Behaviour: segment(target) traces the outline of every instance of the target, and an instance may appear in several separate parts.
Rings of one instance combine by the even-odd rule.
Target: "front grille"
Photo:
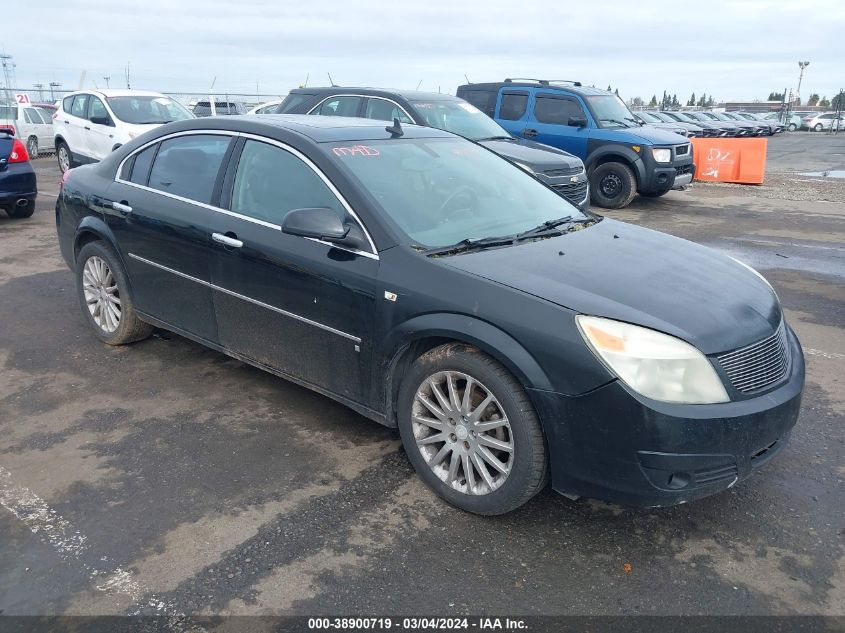
[[[786,374],[788,367],[788,351],[785,324],[782,320],[780,325],[774,334],[756,343],[723,355],[718,356],[718,361],[725,372],[734,388],[741,393],[749,393],[763,389],[781,380]]]
[[[677,166],[675,168],[676,172],[676,176],[679,176],[691,173],[693,167],[690,163],[689,165]]]
[[[542,173],[548,177],[559,177],[575,175],[580,174],[584,169],[580,166],[575,166],[571,167],[548,170]]]
[[[553,185],[553,188],[567,199],[571,203],[577,206],[583,202],[587,194],[588,184],[586,180],[576,183],[569,183],[558,185]]]
[[[675,150],[676,156],[683,156],[688,155],[688,154],[690,150],[690,145],[688,144],[684,145],[676,146]]]

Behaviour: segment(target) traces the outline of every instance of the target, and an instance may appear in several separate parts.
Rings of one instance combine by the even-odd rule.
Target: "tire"
[[[63,141],[58,141],[56,144],[56,154],[57,160],[61,173],[64,173],[68,170],[76,166],[73,156],[67,144]]]
[[[22,219],[30,217],[33,215],[35,208],[35,199],[31,200],[28,200],[26,205],[21,207],[17,206],[8,207],[6,210],[8,216],[14,219]]]
[[[543,433],[536,413],[525,391],[513,375],[495,360],[471,346],[460,343],[450,343],[434,349],[417,358],[403,377],[397,404],[398,425],[405,450],[416,471],[426,484],[448,503],[466,511],[483,515],[500,515],[520,507],[545,487],[548,480],[548,459]],[[469,379],[473,380],[468,401],[464,400]],[[449,376],[454,387],[454,400],[448,392]],[[480,412],[480,405],[489,395],[493,398]],[[493,457],[504,470],[495,468],[488,456]],[[441,398],[436,397],[431,381],[438,386]],[[423,404],[424,398],[434,405],[434,410]]]
[[[819,123],[817,123],[813,128],[814,131],[819,132],[823,131],[824,127],[823,124]]]
[[[637,193],[636,189],[637,185],[635,175],[632,169],[626,164],[618,162],[609,162],[597,166],[590,175],[590,188],[592,202],[600,207],[612,209],[619,209],[629,205]]]
[[[97,337],[108,345],[122,345],[147,338],[152,332],[154,328],[140,319],[135,311],[126,274],[115,251],[103,241],[93,241],[83,246],[76,261],[76,279],[77,293],[83,312]],[[115,320],[114,307],[119,314]],[[105,265],[105,271],[100,265]],[[91,298],[94,302],[89,305]]]
[[[37,138],[33,136],[27,139],[26,148],[30,159],[34,159],[38,157],[39,153],[38,148],[38,142]]]
[[[790,131],[796,131],[797,127],[796,124],[792,123],[790,123],[787,128],[789,132]]]

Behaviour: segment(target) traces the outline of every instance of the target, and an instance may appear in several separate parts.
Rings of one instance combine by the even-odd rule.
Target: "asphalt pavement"
[[[770,139],[769,177],[762,187],[702,185],[656,199],[639,199],[627,209],[606,214],[721,249],[759,268],[774,286],[806,352],[807,380],[801,415],[790,442],[780,456],[732,489],[689,505],[658,509],[635,509],[584,499],[573,501],[546,490],[519,511],[497,518],[476,517],[443,504],[414,475],[394,430],[381,427],[330,400],[165,331],[134,345],[110,349],[91,335],[77,304],[72,276],[59,255],[53,216],[60,175],[52,157],[37,159],[40,193],[36,214],[29,220],[0,219],[0,611],[4,614],[386,614],[794,614],[845,615],[845,229],[844,180],[803,179],[794,173],[844,168],[845,136],[796,133]],[[792,193],[832,190],[831,196]]]

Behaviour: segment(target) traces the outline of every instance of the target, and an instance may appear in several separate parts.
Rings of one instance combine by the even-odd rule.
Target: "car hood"
[[[504,139],[500,140],[480,141],[481,145],[510,160],[521,163],[537,172],[541,172],[552,169],[583,167],[583,163],[580,158],[552,147],[537,143],[515,139],[511,140]]]
[[[728,257],[708,248],[676,237],[605,218],[596,225],[557,237],[514,246],[445,257],[439,261],[449,266],[541,298],[580,313],[601,316],[644,326],[676,336],[690,343],[707,355],[735,349],[771,335],[780,323],[781,310],[773,291],[755,273]]]
[[[621,128],[608,128],[606,130],[621,134],[627,134],[635,138],[638,138],[656,145],[675,145],[687,142],[686,138],[670,131],[644,125],[639,127],[623,129]]]

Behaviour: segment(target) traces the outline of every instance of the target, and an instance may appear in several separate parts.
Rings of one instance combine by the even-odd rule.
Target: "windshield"
[[[546,221],[571,216],[575,219],[588,218],[582,212],[520,168],[483,147],[459,138],[428,138],[424,139],[396,139],[358,143],[333,143],[326,149],[330,156],[342,164],[381,207],[386,215],[415,243],[430,248],[452,245],[462,240],[509,236],[534,228]]]
[[[193,118],[192,114],[184,107],[169,97],[163,96],[148,95],[140,96],[132,95],[130,96],[108,97],[107,101],[116,118],[130,124],[161,124]]]
[[[660,112],[650,112],[650,114],[659,120],[663,122],[674,123],[675,119],[667,115]]]
[[[425,122],[427,126],[448,131],[473,140],[480,140],[499,137],[511,138],[510,134],[491,118],[472,105],[463,101],[438,100],[434,101],[412,101],[413,105]]]
[[[643,120],[648,123],[662,123],[663,121],[655,115],[645,112],[640,111],[636,114]]]
[[[622,100],[617,95],[597,95],[586,97],[594,116],[598,122],[599,126],[604,128],[635,127],[638,123]]]

